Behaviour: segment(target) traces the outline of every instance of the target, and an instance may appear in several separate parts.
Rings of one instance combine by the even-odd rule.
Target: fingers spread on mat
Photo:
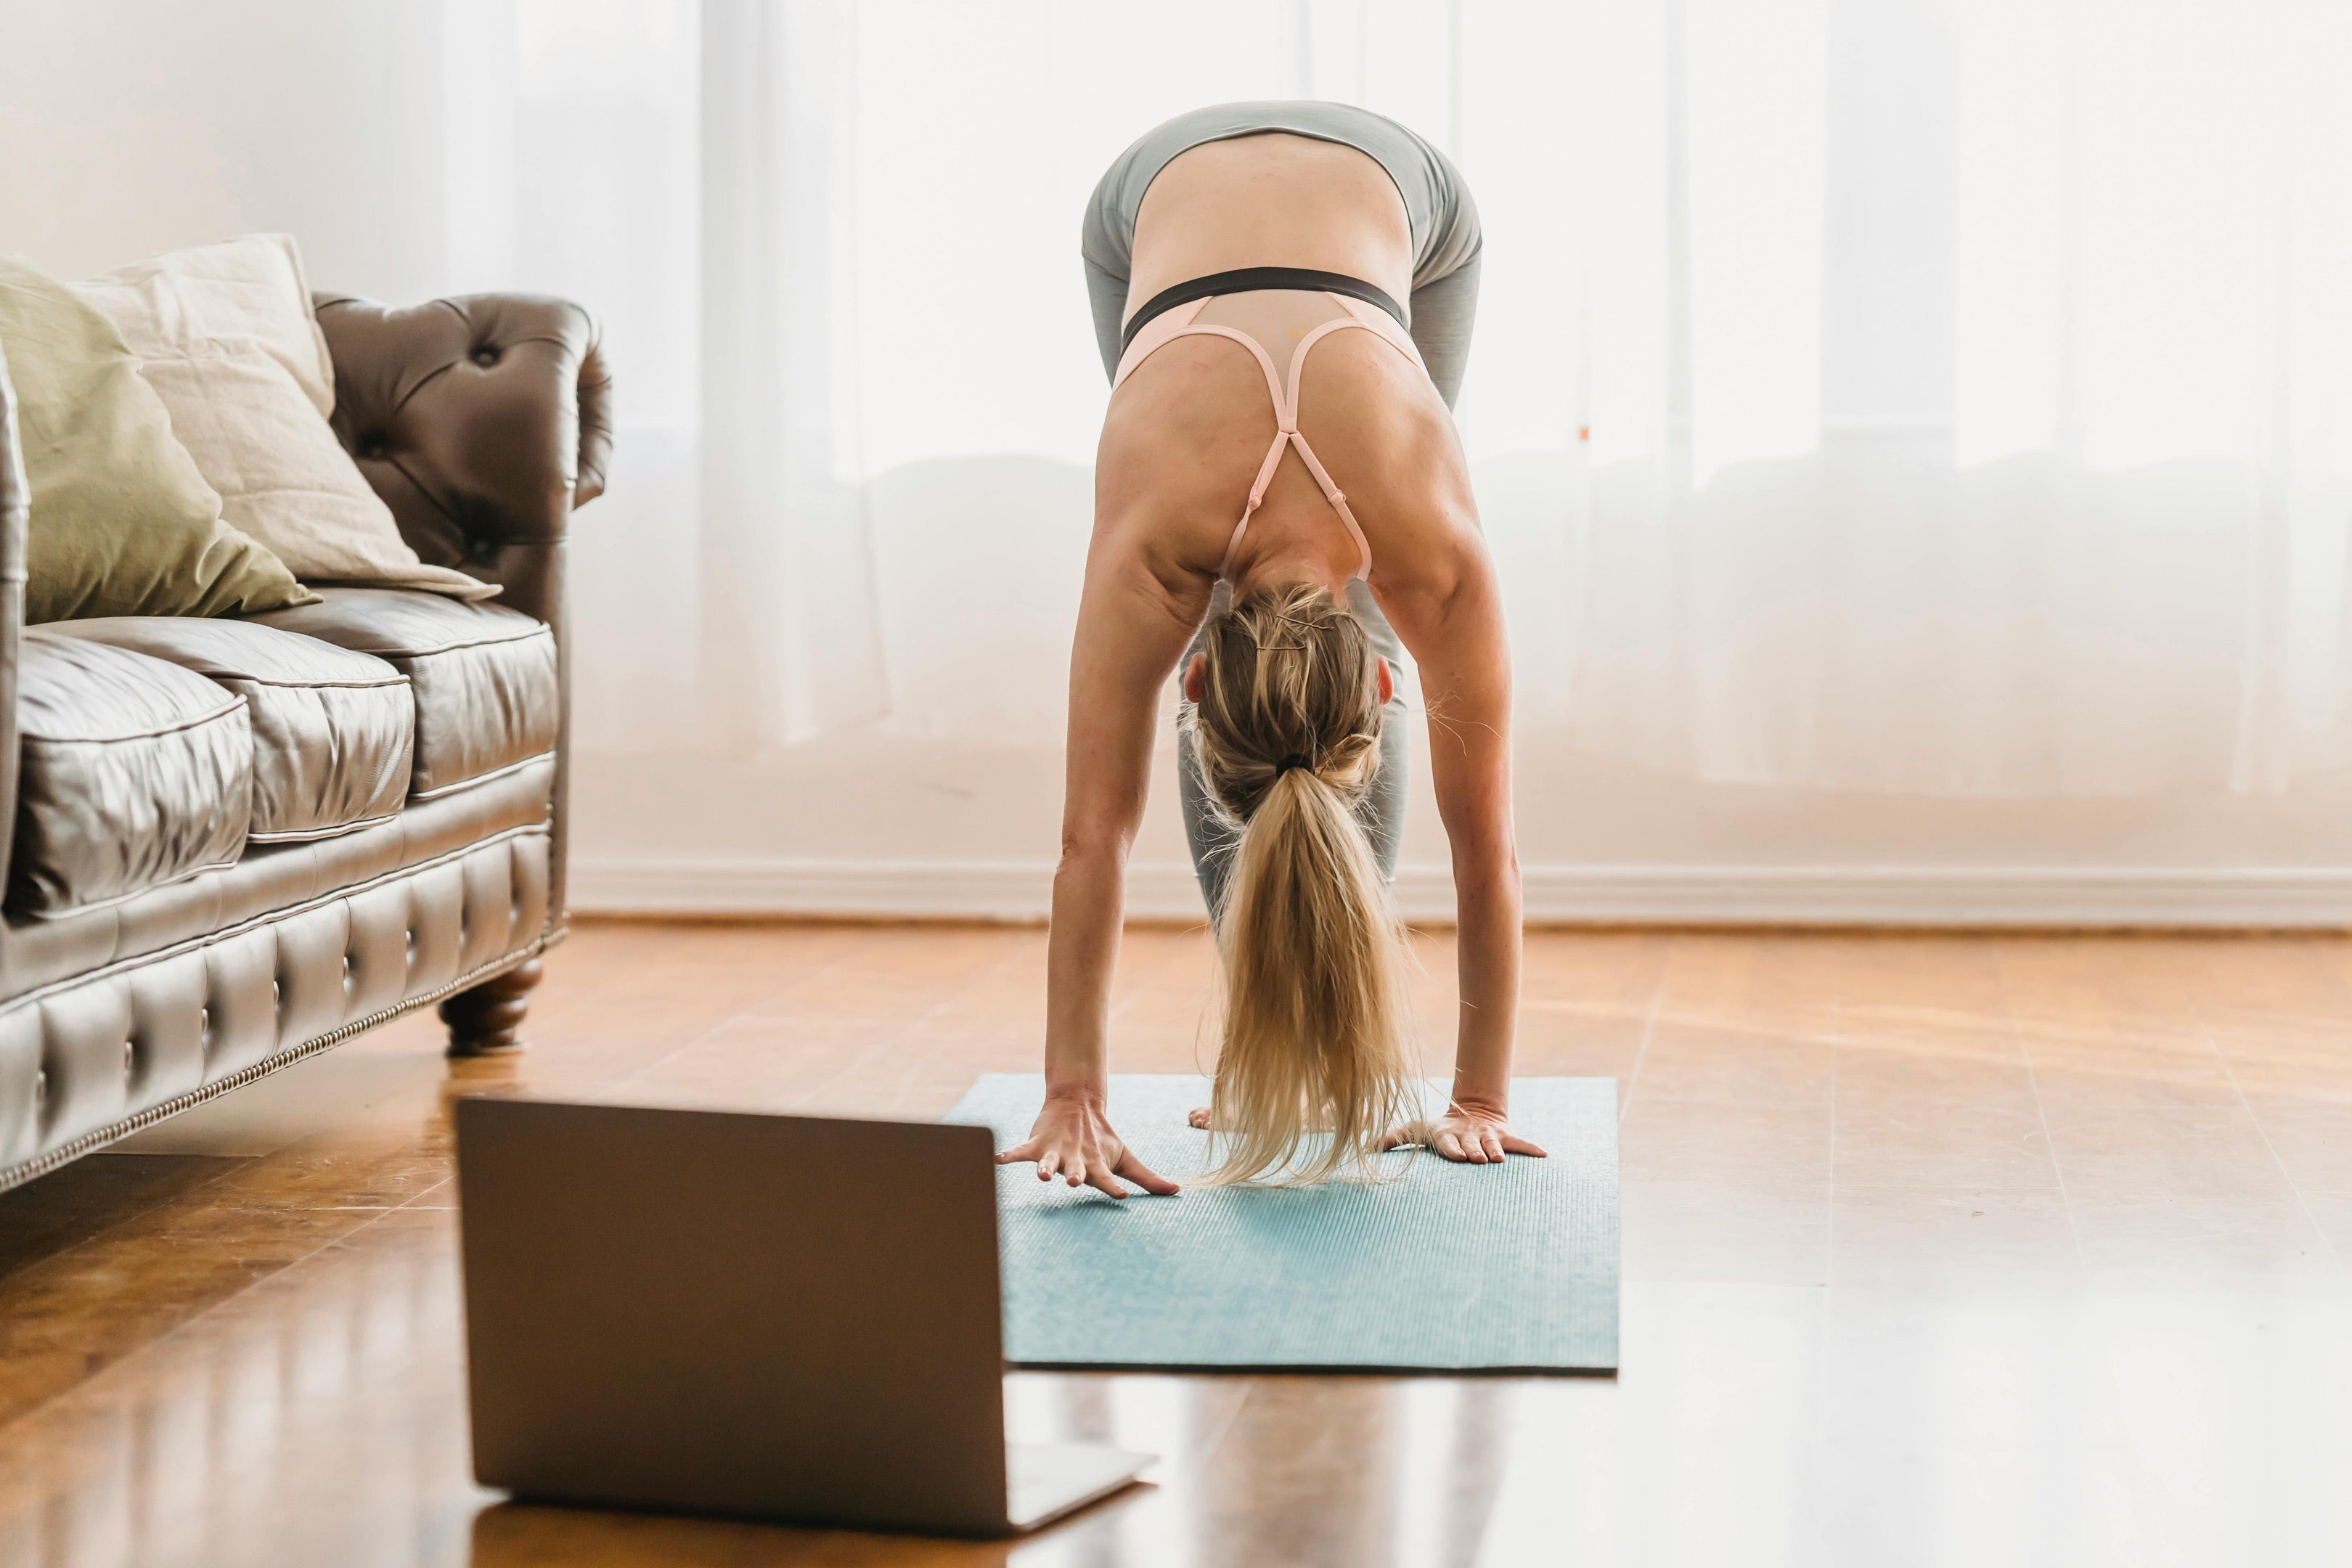
[[[1131,1151],[1127,1151],[1116,1169],[1116,1173],[1134,1182],[1147,1192],[1155,1195],[1174,1195],[1181,1190],[1178,1184],[1160,1175],[1137,1158]]]
[[[1539,1158],[1549,1157],[1546,1150],[1526,1139],[1511,1133],[1506,1133],[1502,1136],[1501,1146],[1507,1152]]]

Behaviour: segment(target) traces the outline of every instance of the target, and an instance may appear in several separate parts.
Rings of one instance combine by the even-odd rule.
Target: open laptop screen
[[[456,1104],[476,1472],[482,1483],[543,1499],[963,1532],[1002,1531],[1007,1510],[995,1188],[991,1135],[982,1127],[847,1121],[484,1097]]]

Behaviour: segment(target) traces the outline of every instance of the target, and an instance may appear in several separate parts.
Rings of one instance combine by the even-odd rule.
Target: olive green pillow
[[[31,495],[26,616],[28,622],[125,615],[219,615],[271,609],[316,601],[273,553],[221,520],[221,502],[173,434],[164,404],[139,374],[139,362],[108,319],[22,258],[0,256],[0,342],[17,396],[20,444]]]

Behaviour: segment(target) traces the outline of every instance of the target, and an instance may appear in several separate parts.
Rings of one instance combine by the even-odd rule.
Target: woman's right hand
[[[1028,1139],[996,1156],[999,1164],[1034,1161],[1041,1182],[1061,1175],[1071,1186],[1092,1185],[1113,1198],[1125,1198],[1129,1193],[1116,1178],[1123,1176],[1154,1195],[1174,1195],[1180,1187],[1151,1171],[1126,1146],[1112,1129],[1100,1099],[1084,1094],[1048,1095]]]

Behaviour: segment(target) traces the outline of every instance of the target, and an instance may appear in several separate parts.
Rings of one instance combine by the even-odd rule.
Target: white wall
[[[0,61],[0,246],[72,278],[176,246],[237,233],[280,229],[299,234],[317,284],[399,299],[432,289],[442,279],[436,24],[431,5],[280,0],[210,0],[193,5],[143,0],[7,1],[0,15],[7,43]]]
[[[242,231],[284,229],[300,237],[315,285],[403,300],[502,281],[580,293],[600,306],[597,258],[533,250],[530,230],[490,236],[446,216],[480,205],[452,194],[499,145],[469,140],[467,108],[440,86],[493,8],[383,0],[242,0],[52,5],[7,0],[0,54],[0,244],[68,277]],[[1056,842],[1061,760],[1047,744],[977,747],[866,726],[755,759],[701,748],[698,585],[709,570],[694,521],[690,317],[636,301],[608,321],[624,421],[612,494],[579,518],[575,560],[583,748],[577,774],[576,898],[585,905],[1040,913]],[[1520,755],[1520,839],[1534,914],[1562,917],[2352,921],[2352,775],[2306,774],[2280,795],[2184,794],[2111,800],[1964,800],[1829,795],[1705,784],[1594,758],[1559,732],[1530,736]],[[1137,905],[1158,914],[1194,910],[1165,760],[1137,865]],[[1402,891],[1419,914],[1444,910],[1444,842],[1424,789],[1415,799]],[[615,152],[581,127],[583,159],[567,202],[598,199],[597,172]],[[615,195],[611,222],[684,222],[685,205],[641,216]]]

